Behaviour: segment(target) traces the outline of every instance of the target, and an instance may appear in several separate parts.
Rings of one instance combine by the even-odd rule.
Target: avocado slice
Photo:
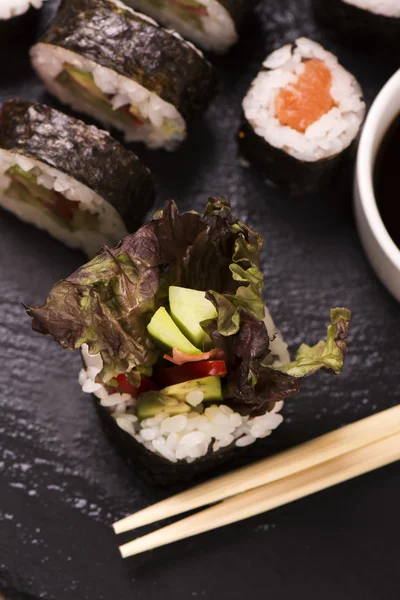
[[[196,379],[163,388],[160,393],[164,396],[174,398],[182,402],[185,402],[188,395],[192,392],[201,391],[204,396],[202,401],[212,401],[219,402],[223,400],[221,380],[220,376],[210,376],[202,378]]]
[[[205,292],[191,289],[174,286],[170,286],[169,291],[169,298],[171,315],[174,321],[189,340],[197,347],[203,348],[206,345],[210,344],[210,339],[208,335],[199,324],[203,321],[216,318],[218,314],[214,306],[205,296]]]
[[[169,349],[176,348],[181,351],[190,354],[198,354],[202,352],[197,348],[184,336],[164,307],[161,307],[156,311],[147,327],[148,331],[152,337],[156,340],[163,346],[165,346]]]
[[[99,231],[99,226],[98,217],[87,211],[80,210],[80,202],[69,200],[60,193],[53,190],[49,190],[43,186],[37,183],[37,176],[31,171],[26,172],[17,165],[14,165],[7,170],[5,174],[10,177],[11,183],[5,194],[9,197],[20,202],[24,202],[41,209],[45,212],[55,221],[61,226],[71,231],[79,229],[85,229],[93,231]]]
[[[137,404],[137,415],[140,420],[153,417],[161,412],[165,412],[172,416],[189,412],[192,408],[187,404],[179,401],[174,398],[168,398],[163,396],[158,392],[147,392],[139,397]]]
[[[83,71],[69,64],[65,64],[64,69],[68,74],[73,81],[79,86],[90,92],[93,97],[104,101],[109,103],[109,99],[96,84],[94,80],[93,75],[89,72]]]
[[[57,82],[66,87],[76,96],[92,107],[102,112],[106,118],[117,118],[125,125],[131,125],[138,119],[137,115],[131,114],[128,106],[114,110],[109,99],[96,84],[91,73],[85,72],[75,68],[65,63],[63,70],[56,79]]]
[[[166,412],[171,416],[179,414],[183,414],[191,411],[193,407],[185,402],[188,394],[198,391],[202,392],[204,396],[201,402],[220,402],[223,400],[221,383],[221,378],[217,376],[210,376],[185,382],[167,387],[158,392],[153,391],[142,394],[137,401],[137,415],[140,420],[152,417],[162,412]]]

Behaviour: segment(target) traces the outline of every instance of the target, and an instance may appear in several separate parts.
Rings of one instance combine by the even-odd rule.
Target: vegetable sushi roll
[[[244,18],[256,4],[259,0],[127,0],[127,4],[149,15],[165,25],[177,30],[186,38],[191,40],[204,49],[220,53],[224,53],[234,44],[238,41],[238,30]]]
[[[81,348],[84,365],[79,377],[83,391],[93,393],[103,417],[128,458],[154,481],[164,483],[185,479],[223,461],[257,440],[268,436],[283,420],[280,412],[284,400],[298,392],[301,378],[321,369],[337,374],[341,371],[345,355],[350,311],[340,308],[332,309],[327,339],[312,347],[302,344],[293,363],[262,299],[263,276],[260,270],[260,251],[263,241],[260,235],[235,218],[227,201],[222,198],[210,199],[203,216],[193,211],[179,214],[174,203],[169,201],[163,210],[115,249],[105,248],[96,258],[53,287],[44,306],[27,308],[36,332],[52,335],[65,349]]]
[[[91,257],[103,243],[115,244],[129,232],[135,230],[154,200],[154,189],[150,171],[140,163],[136,155],[127,150],[108,134],[46,106],[17,100],[4,103],[0,118],[0,206],[72,247],[84,249]]]
[[[207,105],[213,90],[213,79],[212,68],[200,52],[174,32],[162,29],[154,21],[116,1],[104,0],[64,0],[48,32],[31,50],[32,64],[47,87],[58,99],[110,126],[114,126],[124,132],[126,141],[143,141],[151,148],[164,147],[171,150],[186,138],[187,123]]]
[[[300,38],[293,45],[289,44],[273,52],[263,63],[264,68],[253,82],[243,102],[243,124],[238,135],[239,146],[243,158],[257,167],[270,183],[300,192],[311,190],[320,184],[326,183],[344,159],[350,157],[365,114],[365,105],[360,87],[355,78],[339,64],[337,58],[318,44],[305,38]]]
[[[313,0],[313,6],[315,17],[318,23],[326,27],[339,37],[354,47],[368,50],[374,53],[386,54],[392,59],[394,54],[398,59],[400,53],[399,47],[400,33],[400,0],[328,0]]]

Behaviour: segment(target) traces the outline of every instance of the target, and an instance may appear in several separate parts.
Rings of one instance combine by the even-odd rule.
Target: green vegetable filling
[[[201,17],[208,16],[208,12],[207,7],[194,0],[149,0],[150,3],[156,8],[167,10],[167,11],[180,20],[191,26],[192,28],[202,30],[204,29]]]
[[[68,89],[74,96],[79,98],[92,107],[103,114],[106,119],[113,119],[117,118],[123,126],[135,126],[139,127],[143,125],[145,120],[137,111],[133,106],[126,105],[114,110],[112,106],[112,96],[106,94],[97,86],[91,73],[80,70],[68,64],[64,64],[64,69],[58,76],[56,81]]]
[[[43,334],[50,334],[65,348],[74,349],[87,342],[90,354],[102,353],[103,367],[97,378],[106,385],[122,378],[125,392],[138,390],[138,414],[140,419],[164,411],[174,415],[187,411],[203,402],[223,402],[242,415],[258,416],[271,409],[276,402],[289,398],[298,393],[301,379],[320,370],[335,374],[343,370],[351,312],[344,308],[331,309],[327,338],[313,346],[301,345],[294,361],[282,367],[271,362],[271,339],[276,332],[267,330],[264,322],[263,277],[260,267],[261,236],[235,217],[228,202],[223,198],[210,198],[203,216],[193,211],[180,214],[172,200],[149,222],[135,233],[125,238],[117,248],[104,248],[95,258],[52,289],[44,306],[27,308],[33,320],[33,329]],[[170,376],[162,361],[165,346],[172,351],[172,361],[181,366],[172,367]],[[204,370],[209,358],[223,364],[213,373]],[[153,369],[155,373],[154,382],[146,382]],[[151,389],[158,381],[162,390]],[[210,354],[200,352],[214,347]],[[182,368],[187,378],[181,379]]]
[[[22,169],[16,164],[7,170],[5,174],[10,178],[11,182],[5,193],[7,197],[17,201],[25,203],[40,209],[59,225],[71,232],[80,229],[95,231],[99,230],[98,216],[85,211],[80,210],[80,203],[77,201],[72,201],[68,199],[60,193],[53,190],[49,190],[43,186],[37,183],[37,178],[32,170],[27,172]]]

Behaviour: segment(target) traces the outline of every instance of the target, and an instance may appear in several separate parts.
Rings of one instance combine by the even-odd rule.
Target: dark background
[[[37,597],[61,600],[157,600],[262,598],[323,600],[397,600],[400,596],[399,557],[400,465],[396,464],[343,485],[247,521],[125,561],[120,559],[110,523],[160,498],[164,493],[145,486],[124,464],[102,432],[90,398],[81,392],[77,380],[80,356],[62,351],[52,340],[32,333],[21,303],[41,304],[53,283],[73,271],[84,258],[3,211],[0,215],[0,580],[0,589],[23,590]],[[214,59],[220,82],[219,91],[205,117],[195,124],[188,140],[177,153],[150,152],[139,146],[134,149],[152,169],[159,190],[157,207],[172,196],[182,209],[202,210],[208,195],[226,194],[240,218],[264,234],[263,267],[266,275],[265,298],[293,351],[303,340],[313,344],[324,334],[330,307],[340,304],[354,310],[347,366],[339,379],[320,374],[305,381],[300,395],[286,404],[284,425],[263,445],[251,449],[254,457],[274,452],[396,404],[400,394],[399,307],[382,286],[367,263],[356,234],[351,207],[351,185],[348,181],[310,197],[292,197],[267,187],[253,171],[238,166],[234,135],[239,123],[241,100],[268,52],[301,35],[310,36],[333,50],[361,82],[368,106],[397,66],[373,57],[351,52],[330,40],[315,26],[307,0],[265,0],[247,21],[239,44],[226,57]],[[27,34],[21,34],[17,44],[0,49],[0,101],[17,96],[58,106],[45,92],[29,67]],[[49,18],[55,3],[49,2],[40,25]]]

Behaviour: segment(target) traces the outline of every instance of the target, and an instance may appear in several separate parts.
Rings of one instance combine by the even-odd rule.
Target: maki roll
[[[315,17],[318,23],[328,29],[334,34],[353,47],[369,51],[374,53],[385,54],[390,58],[399,57],[400,53],[399,47],[400,33],[400,5],[399,0],[328,0],[313,0],[313,8]]]
[[[244,18],[258,2],[258,0],[126,0],[127,4],[149,15],[165,25],[177,30],[186,38],[191,40],[202,48],[219,53],[224,53],[234,44],[238,41],[238,31]]]
[[[284,400],[298,392],[301,378],[320,369],[339,374],[344,362],[350,311],[340,308],[332,309],[327,339],[312,347],[302,344],[293,363],[262,299],[263,276],[260,270],[260,251],[263,241],[260,235],[235,218],[227,201],[222,198],[210,199],[203,216],[193,211],[180,214],[171,200],[163,210],[115,249],[104,248],[98,256],[52,289],[44,306],[27,308],[36,332],[52,335],[65,349],[81,348],[84,366],[79,376],[83,391],[95,394],[97,405],[108,428],[130,461],[153,481],[166,484],[186,479],[226,460],[257,440],[268,436],[283,420],[280,413]]]
[[[154,189],[150,171],[142,165],[136,155],[126,149],[108,134],[44,105],[15,100],[4,103],[0,117],[0,206],[55,237],[69,246],[83,249],[91,257],[103,243],[116,244],[129,232],[136,229],[142,218],[153,203]]]
[[[273,52],[263,63],[264,68],[253,82],[243,102],[243,123],[238,135],[239,146],[242,158],[256,166],[271,184],[284,187],[292,191],[305,192],[327,182],[344,160],[352,156],[359,131],[365,115],[365,104],[362,98],[362,91],[356,79],[338,63],[337,58],[318,44],[306,38],[300,38],[293,44],[289,44]]]
[[[48,32],[31,50],[32,64],[50,92],[63,102],[97,119],[105,125],[116,127],[124,132],[126,141],[143,141],[151,148],[174,149],[187,136],[187,123],[208,104],[213,90],[213,79],[212,68],[200,52],[174,32],[162,29],[152,20],[117,1],[105,0],[64,0]]]

